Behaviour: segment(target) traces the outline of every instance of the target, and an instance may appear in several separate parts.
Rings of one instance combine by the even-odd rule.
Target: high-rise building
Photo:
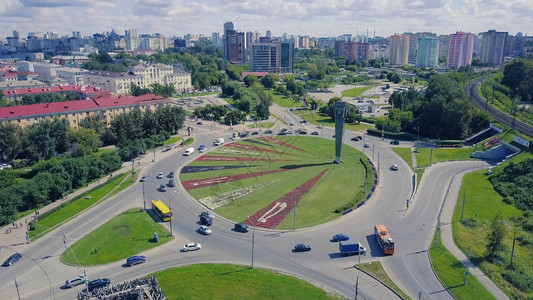
[[[81,35],[80,31],[73,31],[72,33],[72,37],[74,38],[81,39]]]
[[[244,65],[246,61],[245,40],[245,33],[240,32],[233,30],[227,30],[225,33],[225,58],[231,62],[237,64]]]
[[[19,32],[15,30],[13,30],[13,38],[18,39],[19,39]]]
[[[516,36],[511,36],[510,34],[507,38],[504,55],[507,56],[519,56],[523,54],[524,53],[525,43],[526,37],[520,32],[518,32]]]
[[[292,73],[293,69],[294,59],[293,42],[289,40],[285,41],[277,41],[265,43],[252,43],[251,45],[250,68],[252,72],[262,72],[285,73]]]
[[[389,50],[390,52],[389,57],[389,61],[391,65],[407,65],[408,63],[409,47],[409,43],[410,39],[409,35],[398,35],[394,34],[396,35],[391,36],[389,40]]]
[[[221,45],[220,34],[217,32],[212,32],[212,37],[211,39],[212,43],[215,47],[219,47],[221,46],[220,43]]]
[[[449,47],[450,37],[449,35],[440,35],[439,37],[440,41],[439,52],[439,58],[442,57],[448,57],[448,51]]]
[[[250,50],[251,48],[251,44],[256,41],[254,41],[254,36],[253,32],[250,31],[246,32],[246,47],[245,45],[246,50]]]
[[[370,47],[369,43],[357,43],[345,41],[335,41],[335,52],[336,56],[344,56],[350,62],[354,61],[369,60],[370,58]]]
[[[418,38],[417,44],[417,53],[416,66],[421,67],[434,67],[438,65],[439,54],[440,40],[439,38],[426,36],[424,37]]]
[[[304,49],[309,49],[310,41],[309,36],[300,36],[299,39],[299,47],[297,48]]]
[[[224,57],[229,60],[228,58],[229,54],[229,51],[227,41],[228,32],[230,31],[234,31],[234,26],[233,22],[229,21],[228,22],[224,22],[223,27],[223,41],[224,53]]]
[[[448,53],[447,66],[452,69],[457,69],[462,66],[466,66],[471,65],[472,59],[473,48],[474,38],[474,34],[461,32],[456,32],[455,34],[451,34],[450,37],[449,48]]]
[[[268,30],[266,32],[266,37],[271,38],[272,38],[271,32],[272,31]]]
[[[129,30],[125,30],[126,45],[126,49],[129,50],[137,50],[137,49],[139,46],[139,40],[137,34],[137,29],[127,29]]]
[[[497,65],[503,64],[504,60],[504,54],[506,39],[507,41],[508,32],[498,32],[494,30],[488,30],[490,31],[481,33],[481,38],[480,61],[483,63],[487,63]]]
[[[415,33],[404,33],[404,35],[408,35],[409,37],[409,46],[408,63],[413,65],[416,63],[417,59],[417,53],[418,39],[424,37],[428,36],[429,37],[436,37],[436,34],[429,32],[419,32]]]

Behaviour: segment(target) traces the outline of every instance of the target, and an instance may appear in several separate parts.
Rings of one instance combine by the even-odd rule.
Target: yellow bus
[[[161,219],[166,222],[171,220],[173,214],[165,204],[160,200],[151,200],[152,208],[157,215],[160,216]]]

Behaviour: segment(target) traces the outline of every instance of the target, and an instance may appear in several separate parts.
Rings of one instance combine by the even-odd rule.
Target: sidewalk
[[[455,244],[453,240],[452,227],[452,218],[459,192],[463,176],[467,173],[473,171],[473,170],[462,172],[455,176],[453,178],[450,184],[449,191],[445,200],[442,212],[440,229],[441,233],[441,239],[444,246],[466,267],[468,267],[470,274],[476,277],[485,288],[497,299],[509,299],[509,297],[500,290],[478,267],[468,260],[468,259]]]
[[[29,215],[1,228],[0,233],[0,247],[10,249],[10,251],[17,252],[23,249],[26,244],[26,237],[27,225],[37,216],[35,212]],[[91,189],[101,184],[100,179],[90,184],[73,192],[67,196],[35,211],[39,214],[42,214]],[[208,123],[203,120],[205,124],[200,126],[209,132],[230,137],[228,132],[237,131],[254,130],[246,126],[250,123],[235,125],[231,131],[229,126],[218,124],[210,131]],[[153,163],[153,151],[149,151],[136,159],[134,167],[137,172],[141,172],[138,176],[142,176],[142,168]],[[163,159],[182,150],[182,147],[177,146],[166,152],[162,151],[163,147],[156,148],[156,161]],[[124,162],[121,168],[113,172],[113,174],[119,174],[127,172],[131,172],[132,166],[132,162]],[[198,128],[196,121],[188,118],[184,124],[185,130],[188,126]],[[106,180],[109,175],[105,175],[101,180]],[[195,137],[196,132],[194,130],[191,137]],[[190,136],[184,135],[184,140]],[[273,121],[278,122],[275,118]]]

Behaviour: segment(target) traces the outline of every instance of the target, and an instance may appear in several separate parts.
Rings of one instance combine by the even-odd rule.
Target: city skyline
[[[188,33],[210,36],[212,32],[222,33],[223,23],[227,21],[233,21],[236,30],[243,32],[250,31],[271,31],[273,36],[280,36],[284,33],[297,35],[322,36],[335,36],[346,34],[372,35],[387,37],[395,33],[427,31],[443,34],[451,34],[458,31],[478,33],[493,29],[500,31],[506,31],[513,35],[519,32],[530,35],[527,30],[533,28],[533,5],[526,0],[502,1],[495,0],[489,2],[447,0],[441,1],[369,1],[365,0],[323,1],[276,0],[268,2],[253,0],[236,1],[232,0],[197,1],[189,0],[47,0],[9,0],[0,2],[0,39],[11,36],[13,30],[19,31],[21,37],[26,37],[28,32],[57,32],[59,36],[72,35],[72,31],[80,31],[82,36],[114,30],[119,34],[123,35],[126,29],[136,28],[140,34],[147,33],[159,33],[169,36],[182,36]]]

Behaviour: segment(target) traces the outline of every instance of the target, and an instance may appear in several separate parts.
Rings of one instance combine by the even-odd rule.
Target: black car
[[[299,132],[300,135],[306,135],[307,133],[307,131],[301,130]]]
[[[170,179],[168,185],[170,187],[175,187],[176,185],[176,183],[174,179]]]
[[[319,132],[318,131],[314,131],[310,134],[313,135],[319,135]]]
[[[203,123],[202,122],[198,122],[195,124],[199,125],[203,125]]]
[[[271,134],[274,132],[271,130],[267,130],[263,133],[267,134]]]
[[[352,137],[351,140],[354,141],[359,141],[358,137]]]
[[[244,232],[244,233],[248,232],[249,228],[249,226],[245,224],[241,223],[237,223],[236,225],[235,223],[234,230],[240,232]]]
[[[3,267],[7,267],[10,266],[18,261],[22,258],[22,255],[20,253],[16,253],[12,255],[2,264]]]
[[[285,132],[279,132],[278,135],[287,135],[287,133]]]
[[[213,224],[213,219],[209,217],[206,215],[201,215],[200,217],[200,221],[203,225],[210,226]]]
[[[239,133],[239,135],[242,139],[242,137],[246,137],[251,133],[247,132],[243,132]]]
[[[311,247],[309,245],[305,244],[296,244],[294,248],[294,252],[301,252],[310,251],[311,249]]]
[[[175,174],[176,173],[172,171],[166,176],[169,178],[174,178]]]
[[[250,134],[252,135],[257,135],[260,133],[257,131],[255,131]]]
[[[108,286],[110,283],[110,279],[106,278],[100,278],[102,279],[97,279],[89,282],[88,285],[88,291],[91,291],[98,288],[102,288]]]
[[[390,144],[395,145],[399,145],[399,141],[395,140],[394,140],[390,142]]]

